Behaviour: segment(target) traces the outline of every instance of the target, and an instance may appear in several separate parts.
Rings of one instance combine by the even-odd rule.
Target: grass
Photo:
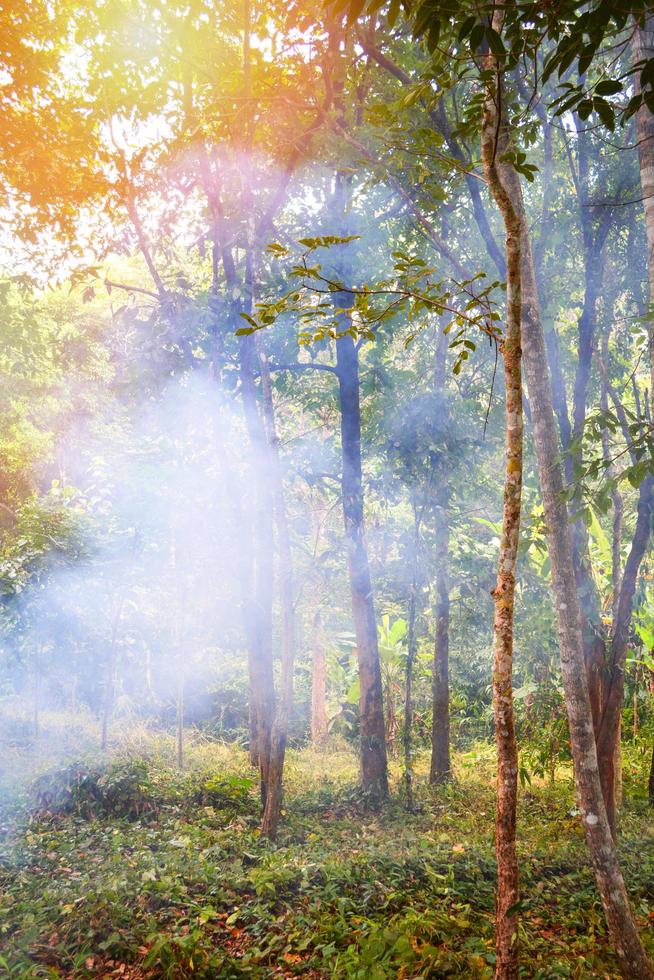
[[[320,754],[307,749],[288,753],[285,823],[275,846],[260,838],[255,783],[245,753],[237,747],[190,739],[185,773],[175,772],[173,739],[136,728],[122,734],[107,773],[91,749],[94,738],[77,735],[77,745],[89,750],[80,763],[89,785],[102,787],[82,805],[77,796],[64,813],[48,810],[39,771],[61,762],[62,746],[55,739],[34,747],[18,744],[4,752],[4,800],[0,834],[0,972],[8,978],[121,976],[125,978],[247,977],[382,978],[454,977],[491,978],[493,970],[493,917],[495,874],[493,847],[493,747],[481,744],[455,757],[456,782],[432,792],[426,783],[427,757],[417,759],[417,812],[408,815],[395,797],[380,814],[367,813],[356,788],[357,765],[355,755],[342,745]],[[537,783],[521,791],[519,825],[522,874],[521,949],[524,977],[617,977],[616,962],[609,949],[567,771],[561,769],[553,786]],[[654,852],[651,815],[643,795],[645,756],[625,752],[625,803],[621,816],[621,849],[629,888],[645,938],[654,954]]]

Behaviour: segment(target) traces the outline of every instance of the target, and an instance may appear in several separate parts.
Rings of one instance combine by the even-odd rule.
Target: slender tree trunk
[[[255,757],[259,768],[262,811],[266,806],[271,733],[275,707],[272,646],[272,624],[274,555],[274,500],[270,480],[271,456],[264,418],[265,408],[260,407],[256,379],[261,370],[255,335],[245,335],[240,338],[240,371],[241,393],[246,423],[253,454],[252,468],[253,486],[253,593],[250,608],[252,623],[247,627],[250,638],[248,655],[250,686],[250,723],[251,747],[251,759]],[[251,194],[251,177],[246,167],[241,190],[241,206],[246,225],[245,269],[242,286],[242,298],[238,295],[240,284],[236,273],[231,249],[223,245],[222,257],[228,291],[237,293],[232,305],[232,319],[241,326],[240,312],[252,315],[254,299],[254,207]],[[244,123],[242,138],[242,148],[247,161],[251,160],[254,130],[251,58],[251,0],[244,0],[243,15],[243,89]]]
[[[239,582],[243,626],[248,654],[248,726],[249,736],[248,747],[250,763],[254,768],[259,768],[259,754],[258,750],[259,730],[255,703],[256,665],[259,661],[261,644],[257,626],[258,616],[258,604],[255,592],[255,531],[252,509],[241,507],[242,492],[227,462],[228,457],[219,419],[214,429],[217,456],[224,462],[224,470],[233,526],[240,528],[243,547],[238,552],[236,570]],[[218,270],[222,262],[228,296],[240,295],[240,285],[232,251],[226,241],[223,206],[212,169],[209,154],[204,148],[200,154],[200,168],[202,184],[211,218],[212,256],[212,281],[209,308],[211,313],[212,355],[211,373],[217,384],[217,397],[222,410],[227,401],[223,388],[225,362],[222,305],[220,301]],[[255,419],[250,423],[250,416],[258,411],[254,385],[248,382],[240,391],[248,433],[254,450],[254,440],[260,438],[260,429]],[[252,365],[251,344],[243,340],[240,347],[241,360],[240,373],[249,373]],[[230,305],[228,328],[233,332],[242,325],[239,300],[233,300]],[[251,462],[252,484],[256,484],[256,466]],[[244,351],[246,356],[245,366],[243,362]]]
[[[540,320],[527,223],[523,208],[519,178],[512,167],[510,175],[513,201],[519,203],[523,228],[522,264],[523,327],[522,332],[523,359],[533,417],[534,433],[543,499],[548,546],[552,569],[552,586],[575,773],[585,833],[610,934],[625,978],[652,978],[653,972],[639,936],[630,907],[605,807],[600,781],[583,647],[580,612],[572,558],[572,545],[563,491],[563,484],[543,333]]]
[[[616,819],[615,794],[615,759],[620,730],[620,721],[624,692],[624,673],[632,610],[638,572],[649,542],[651,520],[654,512],[654,478],[648,475],[640,486],[636,525],[629,554],[625,563],[607,669],[601,717],[597,735],[597,749],[602,786],[607,807],[607,816],[614,835]]]
[[[261,378],[264,416],[266,423],[271,468],[270,477],[273,486],[274,508],[279,549],[282,619],[281,681],[280,690],[270,736],[267,791],[261,831],[273,841],[276,837],[283,801],[283,773],[289,721],[293,699],[293,675],[295,651],[295,615],[293,591],[293,564],[284,493],[283,477],[279,452],[279,439],[276,426],[272,390],[267,361],[264,353],[260,351]]]
[[[245,335],[240,338],[240,363],[239,368],[244,416],[252,450],[253,544],[252,594],[246,605],[248,646],[248,660],[250,691],[250,757],[259,768],[262,807],[265,811],[270,738],[274,711],[274,687],[272,657],[272,632],[274,525],[274,508],[270,472],[270,448],[257,393],[256,379],[261,370],[254,335]],[[254,286],[250,250],[248,250],[248,266],[245,279],[245,296],[242,302],[246,312],[252,312]],[[236,286],[237,280],[230,254],[223,252],[223,265],[227,258],[226,275],[227,283]],[[232,311],[232,321],[240,325],[242,321],[239,314],[241,307],[238,300],[238,307]]]
[[[578,321],[578,356],[575,375],[572,409],[572,424],[569,417],[564,379],[560,367],[556,334],[552,332],[548,339],[548,352],[551,371],[554,406],[558,418],[562,447],[565,454],[565,478],[572,488],[578,480],[583,465],[582,442],[585,426],[588,392],[597,327],[598,300],[603,293],[606,299],[605,264],[605,243],[611,226],[616,220],[614,211],[605,208],[598,219],[589,206],[593,193],[592,170],[599,162],[585,129],[577,122],[577,165],[575,169],[570,152],[571,176],[576,191],[579,223],[583,246],[584,292],[583,308]],[[600,596],[592,573],[587,530],[582,520],[578,518],[571,522],[573,561],[582,621],[582,632],[590,702],[596,740],[599,736],[608,688],[607,683],[610,666],[611,636],[603,621]],[[602,781],[605,802],[613,833],[616,829],[612,818],[615,811],[615,762],[611,762]],[[599,360],[600,370],[606,371],[606,347],[609,333],[606,329],[602,336],[602,355]],[[572,507],[573,511],[583,506],[582,492],[578,486]],[[620,499],[614,499],[614,522],[621,523]],[[615,579],[614,602],[617,606],[619,584]],[[613,544],[617,551],[619,572],[619,534]]]
[[[435,633],[432,690],[432,734],[430,776],[430,782],[433,786],[451,778],[450,737],[449,680],[449,617],[450,613],[449,586],[449,522],[446,496],[441,495],[436,515],[436,531],[435,554],[436,568]]]
[[[639,109],[636,116],[636,124],[640,166],[641,183],[648,251],[649,304],[654,303],[654,115],[644,103]],[[632,43],[633,59],[635,64],[645,59],[654,58],[654,14],[645,13],[642,27],[637,24],[634,31]],[[648,325],[650,382],[650,405],[654,419],[654,324],[651,320]],[[635,76],[636,91],[640,91],[640,71]],[[650,94],[653,86],[649,84],[646,90]]]
[[[336,342],[337,364],[341,415],[342,465],[342,497],[353,615],[356,640],[360,688],[361,775],[363,788],[374,798],[384,799],[388,794],[387,763],[381,674],[376,623],[364,527],[361,445],[361,424],[358,353],[352,335],[344,333]],[[341,296],[337,301],[343,310],[349,307],[349,297]],[[343,313],[343,330],[350,327],[348,314]]]
[[[624,507],[622,495],[617,485],[611,491],[612,511],[612,567],[611,571],[612,591],[612,630],[619,621],[619,610],[621,586],[621,547]],[[615,742],[614,769],[615,777],[612,795],[615,803],[605,796],[605,803],[608,815],[622,805],[623,796],[621,731],[620,725]],[[602,333],[599,359],[602,381],[600,407],[603,412],[608,412],[608,344],[611,327],[606,325]],[[615,468],[611,462],[611,453],[608,430],[603,428],[601,434],[602,452],[606,467],[605,475],[608,479],[616,476]],[[615,836],[615,825],[611,826]]]
[[[646,105],[642,105],[637,112],[636,118],[641,184],[648,252],[648,299],[650,311],[654,298],[654,115]],[[636,24],[632,40],[633,50],[633,60],[635,64],[654,57],[654,15],[645,12],[642,26]],[[648,325],[650,380],[649,401],[650,419],[654,419],[654,322],[650,321]],[[654,749],[653,747],[648,787],[650,805],[654,806]],[[635,81],[636,92],[641,92],[640,79],[638,70]],[[652,91],[651,82],[647,87],[648,94]]]
[[[569,522],[563,491],[563,481],[543,332],[540,320],[535,272],[519,176],[510,162],[500,159],[496,163],[501,181],[521,222],[522,352],[533,422],[534,436],[542,493],[563,678],[575,774],[584,829],[610,935],[624,976],[630,980],[652,979],[654,974],[638,932],[630,906],[602,795],[584,656],[579,600],[576,587]]]
[[[416,632],[418,591],[420,530],[420,519],[415,500],[413,500],[413,511],[414,530],[411,559],[412,571],[410,587],[407,633],[407,654],[405,672],[404,711],[403,742],[404,756],[404,775],[406,803],[407,810],[411,810],[413,806],[413,774],[412,751],[413,715],[414,711],[413,698],[413,673],[417,652],[417,636]]]
[[[512,200],[519,205],[522,219],[522,281],[523,315],[522,337],[523,359],[533,417],[534,433],[543,499],[548,545],[552,569],[552,586],[575,773],[585,833],[610,934],[625,978],[652,978],[652,969],[639,936],[630,907],[602,795],[583,648],[580,611],[572,558],[572,546],[567,511],[563,494],[563,484],[545,348],[540,318],[527,223],[523,207],[519,177],[508,164],[505,168],[510,182]]]
[[[326,707],[326,651],[322,634],[320,612],[314,617],[312,645],[313,652],[312,659],[311,725],[312,745],[315,749],[324,746],[327,738],[328,726]]]
[[[512,680],[515,578],[520,526],[523,444],[522,390],[520,337],[521,331],[521,220],[497,171],[496,158],[508,149],[508,140],[501,112],[502,86],[501,76],[497,71],[495,87],[487,93],[481,135],[482,160],[490,191],[502,215],[506,234],[507,298],[506,327],[501,347],[505,381],[505,429],[506,451],[503,517],[496,586],[492,593],[495,601],[493,666],[493,699],[498,766],[497,777],[496,842],[498,882],[496,921],[496,977],[500,980],[514,980],[518,975],[517,904],[519,900],[519,882],[516,836],[518,757],[514,717]],[[491,54],[488,59],[489,70],[497,67]]]
[[[333,294],[335,308],[339,314],[339,327],[336,343],[336,374],[338,379],[342,457],[341,490],[353,619],[356,642],[360,691],[360,766],[362,787],[373,803],[388,797],[387,753],[384,717],[383,693],[376,621],[364,525],[364,495],[362,477],[360,388],[358,348],[352,335],[351,299],[347,292]],[[337,17],[329,24],[329,45],[333,58],[332,86],[334,95],[333,100],[340,128],[346,133],[344,88],[345,64],[341,51],[344,34]],[[347,209],[350,175],[339,171],[335,175],[332,209],[338,217],[341,235],[348,235]],[[344,281],[347,277],[347,260],[342,257],[340,277]]]
[[[432,714],[430,784],[435,785],[451,779],[450,732],[449,652],[449,629],[450,607],[449,584],[449,522],[450,486],[443,474],[443,482],[436,495],[435,516],[435,560],[436,566],[434,615],[435,625],[434,653],[432,687]],[[445,381],[447,362],[448,338],[442,332],[439,336],[436,352],[434,378],[435,391],[442,397],[442,411],[449,416]]]
[[[257,670],[262,651],[267,652],[268,644],[262,640],[258,598],[255,589],[257,558],[259,552],[271,543],[265,531],[263,540],[255,536],[255,519],[263,526],[265,506],[259,505],[258,470],[255,460],[251,460],[249,468],[255,501],[254,508],[241,506],[243,490],[233,472],[222,431],[222,420],[225,416],[222,412],[213,430],[217,457],[222,460],[233,527],[240,528],[241,546],[236,557],[236,571],[241,599],[241,614],[246,647],[248,654],[248,729],[249,733],[248,748],[250,763],[255,769],[259,767],[259,729],[256,704],[262,699],[257,693],[259,684]],[[260,428],[255,417],[250,419],[258,410],[254,385],[247,383],[241,392],[245,420],[254,456],[255,439],[260,442]],[[219,407],[225,409],[226,398],[222,389],[224,361],[221,324],[214,323],[213,358],[212,373],[217,383]],[[231,254],[228,249],[222,249],[222,258],[228,290],[237,290],[237,277]],[[237,309],[233,306],[229,322],[232,329],[237,329],[241,322]],[[248,358],[245,367],[241,356],[241,376],[245,372],[250,373],[251,362]]]

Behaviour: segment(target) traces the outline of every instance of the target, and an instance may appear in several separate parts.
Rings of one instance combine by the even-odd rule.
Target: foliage
[[[136,819],[154,808],[151,798],[152,785],[149,781],[146,763],[142,760],[131,759],[117,761],[101,767],[73,762],[62,768],[42,774],[32,786],[33,814],[41,819],[73,814],[85,819],[96,817]]]
[[[428,761],[422,753],[417,760],[419,811],[409,815],[394,801],[381,817],[364,816],[353,793],[357,762],[351,754],[326,756],[305,751],[290,754],[286,825],[277,847],[262,842],[241,780],[246,761],[239,751],[199,745],[189,752],[190,775],[176,775],[155,739],[145,743],[156,808],[127,821],[115,810],[100,817],[75,810],[56,819],[16,819],[2,841],[1,966],[8,977],[47,975],[48,970],[83,978],[139,969],[144,977],[263,977],[272,975],[348,978],[418,976],[435,972],[490,979],[493,961],[494,866],[490,826],[483,818],[492,813],[492,753],[482,744],[455,758],[456,784],[431,793],[425,783]],[[560,768],[553,786],[535,776],[520,801],[524,866],[523,951],[534,977],[617,976],[617,967],[607,947],[601,913],[586,860],[567,767]],[[632,794],[642,779],[643,758],[628,751],[625,768],[626,804],[622,819],[623,854],[637,913],[646,921],[653,911],[651,852],[645,801]],[[234,808],[226,822],[217,821],[213,810],[196,803],[197,779],[229,786]],[[108,767],[136,774],[144,763],[121,760]]]

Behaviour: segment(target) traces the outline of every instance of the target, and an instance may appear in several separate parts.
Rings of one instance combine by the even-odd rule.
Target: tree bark
[[[274,556],[274,503],[269,471],[270,459],[268,437],[257,391],[256,377],[261,372],[255,335],[241,335],[239,372],[245,419],[253,453],[254,516],[253,525],[254,552],[252,613],[253,621],[250,627],[249,666],[251,702],[250,707],[251,736],[255,745],[260,777],[262,811],[266,806],[271,734],[275,705],[272,657],[272,623]],[[246,172],[241,191],[242,212],[246,223],[245,267],[241,297],[231,249],[223,248],[223,263],[228,291],[235,295],[232,305],[232,319],[241,326],[240,312],[252,315],[254,299],[254,207],[251,198],[250,179]],[[251,0],[244,0],[243,41],[243,85],[244,125],[242,135],[242,148],[247,160],[251,158],[254,129],[251,59]]]
[[[449,528],[447,502],[441,497],[436,516],[436,533],[435,550],[436,572],[435,631],[432,694],[432,732],[430,778],[430,784],[435,785],[451,779],[449,687],[449,555]]]
[[[644,211],[648,251],[649,306],[654,301],[654,115],[644,103],[636,113],[636,126],[639,156],[641,185]],[[636,24],[632,40],[632,50],[634,64],[654,57],[654,15],[647,13],[643,15],[643,25]],[[651,320],[648,325],[650,389],[650,405],[654,419],[654,324]],[[640,93],[640,71],[635,75],[635,90]],[[649,85],[646,91],[650,94],[653,86]]]
[[[450,607],[449,584],[449,556],[450,484],[445,479],[437,494],[435,510],[435,561],[436,565],[434,614],[435,628],[432,688],[432,714],[430,784],[435,785],[451,779],[449,680],[449,629]],[[447,336],[441,333],[438,342],[435,361],[434,382],[435,389],[443,397],[443,411],[446,411],[446,392],[445,379],[446,375],[448,342]]]
[[[601,715],[597,732],[597,750],[604,797],[607,802],[607,814],[611,828],[615,834],[616,813],[615,796],[615,760],[620,728],[620,720],[624,691],[624,673],[632,610],[638,572],[649,542],[650,528],[654,507],[654,478],[648,475],[641,485],[637,509],[636,526],[630,551],[625,563],[607,669]]]
[[[639,936],[630,907],[602,795],[584,656],[580,611],[573,564],[571,535],[563,492],[563,485],[546,352],[540,318],[528,229],[518,175],[509,164],[499,164],[506,173],[504,183],[510,188],[512,201],[519,206],[522,225],[522,289],[523,309],[522,338],[523,360],[533,418],[534,434],[545,516],[547,538],[552,570],[552,584],[573,760],[585,834],[611,938],[625,978],[652,978],[652,969]]]
[[[270,477],[273,487],[274,509],[279,549],[282,621],[281,682],[270,738],[266,797],[262,823],[262,832],[272,840],[276,838],[283,800],[283,773],[289,721],[293,699],[293,675],[295,652],[295,615],[293,591],[293,562],[286,510],[283,479],[269,370],[265,354],[260,350],[259,359],[260,363],[264,418],[266,423],[271,468]]]
[[[356,639],[360,689],[361,775],[363,788],[374,799],[383,800],[388,794],[387,762],[381,674],[376,623],[364,527],[361,445],[360,391],[358,353],[353,337],[345,332],[351,328],[349,315],[343,311],[341,336],[336,340],[336,349],[341,419],[342,463],[342,498],[354,626]],[[349,297],[337,293],[336,302],[345,312],[349,307]]]
[[[262,807],[265,809],[270,736],[274,711],[274,687],[272,657],[272,631],[273,529],[274,511],[267,463],[269,456],[266,434],[258,403],[255,379],[259,367],[253,335],[241,337],[240,358],[241,391],[247,428],[253,452],[252,470],[253,482],[254,570],[253,595],[249,610],[252,616],[249,631],[248,657],[251,701],[250,711],[251,725],[251,740],[256,747],[256,759],[260,773]]]
[[[493,55],[488,55],[487,68],[496,72],[495,86],[489,86],[485,101],[481,138],[482,160],[490,191],[501,213],[506,233],[507,305],[506,326],[501,345],[505,382],[505,441],[506,449],[503,516],[496,585],[492,593],[495,601],[493,659],[493,699],[497,756],[496,850],[498,882],[496,917],[496,977],[500,980],[513,980],[518,977],[519,960],[516,906],[519,900],[519,878],[516,845],[516,826],[518,767],[518,754],[515,730],[512,681],[515,580],[520,524],[523,457],[523,425],[520,333],[521,329],[521,221],[497,170],[496,159],[509,149],[508,133],[502,115],[502,80]]]
[[[405,672],[404,713],[403,740],[404,760],[405,803],[408,810],[413,809],[413,773],[412,750],[413,720],[414,707],[413,700],[413,673],[417,652],[417,633],[416,635],[418,594],[420,531],[420,518],[415,500],[412,503],[414,530],[410,559],[412,570],[408,609],[407,640],[407,654]]]
[[[520,220],[521,227],[522,353],[532,414],[534,436],[542,493],[564,687],[575,775],[585,833],[610,935],[624,976],[632,980],[651,979],[654,974],[638,932],[630,906],[602,795],[584,656],[580,609],[574,572],[571,533],[564,496],[556,427],[530,240],[519,175],[510,161],[500,160],[496,164],[501,181]]]
[[[648,793],[649,803],[650,807],[654,807],[654,746],[653,744],[648,784]]]

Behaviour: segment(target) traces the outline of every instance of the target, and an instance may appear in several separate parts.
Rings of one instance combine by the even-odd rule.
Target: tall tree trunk
[[[649,307],[654,301],[654,115],[644,103],[638,110],[636,117],[637,136],[639,155],[641,183],[648,251]],[[636,24],[632,41],[633,60],[635,64],[644,60],[654,58],[654,14],[644,13],[642,26]],[[648,325],[650,384],[650,411],[654,419],[654,322],[650,321]],[[640,91],[640,73],[636,72],[635,81],[636,91]],[[646,90],[649,94],[653,91],[650,83]]]
[[[432,726],[430,780],[432,786],[451,779],[450,737],[449,679],[449,572],[449,518],[447,506],[447,494],[441,494],[436,514],[436,530],[435,553],[436,570],[435,629],[432,692]]]
[[[419,581],[420,518],[415,500],[412,503],[414,531],[410,559],[412,570],[410,586],[407,634],[407,654],[405,672],[404,711],[403,744],[404,754],[404,775],[406,802],[407,809],[411,810],[413,806],[413,781],[412,740],[414,707],[413,702],[413,673],[417,651],[417,606]]]
[[[450,598],[449,593],[449,522],[450,486],[445,476],[441,475],[442,483],[436,495],[435,510],[435,559],[436,567],[434,612],[435,630],[432,687],[432,712],[430,784],[435,785],[451,779],[450,735],[449,640]],[[445,381],[447,364],[448,339],[445,334],[440,333],[435,356],[434,387],[442,399],[442,411],[449,416]]]
[[[387,755],[382,682],[376,620],[364,525],[364,496],[362,476],[360,387],[358,347],[352,334],[351,297],[345,292],[336,292],[333,297],[336,310],[340,311],[338,335],[336,341],[336,374],[338,379],[342,457],[341,489],[353,619],[356,640],[360,694],[360,755],[362,787],[373,803],[388,797]],[[330,29],[330,44],[336,65],[332,79],[334,102],[340,125],[345,129],[344,62],[339,54],[342,34],[334,19]],[[350,174],[336,172],[332,206],[339,219],[341,235],[348,235],[347,214]],[[343,258],[340,279],[344,281],[347,274],[347,261]]]
[[[561,442],[565,455],[565,477],[572,488],[579,479],[583,463],[582,442],[585,426],[589,385],[597,327],[597,311],[600,294],[606,298],[605,265],[605,243],[617,212],[607,207],[597,215],[590,206],[593,193],[592,170],[599,165],[599,158],[592,159],[592,145],[586,129],[577,121],[577,165],[575,169],[571,151],[569,155],[572,182],[576,192],[578,215],[583,247],[584,289],[583,308],[578,320],[578,355],[575,374],[571,422],[568,413],[565,385],[559,362],[558,341],[553,331],[548,338],[548,353],[552,377],[554,407],[558,417]],[[607,680],[610,669],[611,636],[605,625],[601,612],[601,598],[592,574],[588,533],[582,520],[578,518],[571,522],[573,561],[582,621],[584,653],[595,736],[598,740],[608,691]],[[615,782],[611,777],[616,770],[613,761],[601,781],[611,830],[615,835]],[[575,492],[573,511],[583,506],[582,492],[579,485]],[[600,370],[606,370],[606,358],[600,357]],[[604,349],[609,334],[603,333]],[[599,760],[601,770],[605,764],[603,758]],[[616,740],[614,754],[619,750]],[[616,605],[618,592],[614,592]],[[547,182],[545,192],[550,192]]]
[[[654,115],[646,105],[642,105],[638,110],[636,118],[641,183],[648,251],[648,299],[650,311],[654,298]],[[633,60],[635,64],[654,57],[654,14],[645,13],[642,26],[636,25],[633,36]],[[650,379],[649,402],[650,419],[654,419],[654,322],[650,321],[648,326]],[[654,806],[654,749],[653,747],[648,787],[650,805]],[[639,73],[636,75],[636,91],[641,92]],[[652,87],[651,82],[646,90],[651,93]]]
[[[533,417],[534,433],[543,499],[561,663],[575,773],[585,833],[610,935],[625,978],[652,978],[653,972],[639,936],[630,907],[602,795],[584,656],[580,612],[572,556],[572,544],[565,501],[550,383],[542,328],[540,319],[527,222],[523,207],[519,177],[510,165],[505,165],[512,199],[519,205],[522,223],[522,282],[523,314],[522,337],[523,359]]]
[[[358,352],[351,334],[345,332],[350,326],[349,315],[343,312],[343,335],[336,340],[337,369],[341,416],[342,466],[342,498],[354,626],[356,639],[360,690],[361,773],[363,787],[373,798],[382,799],[388,796],[387,762],[381,674],[376,623],[364,527],[361,445],[361,420]],[[349,298],[339,293],[337,301],[341,309],[348,310]]]
[[[328,727],[326,704],[326,652],[322,628],[320,612],[316,612],[313,623],[312,646],[312,680],[311,703],[311,735],[313,748],[318,748],[324,745],[327,739]]]
[[[620,715],[624,690],[624,672],[628,634],[630,628],[636,577],[648,544],[652,510],[654,506],[654,481],[648,476],[640,486],[636,527],[618,595],[614,594],[614,615],[613,632],[608,652],[603,645],[599,690],[595,699],[591,688],[600,778],[610,827],[614,837],[616,830],[616,785],[615,762],[619,747],[620,729]],[[637,112],[637,126],[642,194],[644,199],[645,221],[648,246],[648,272],[650,303],[654,290],[654,116],[644,104]],[[648,14],[644,19],[644,27],[636,27],[633,37],[633,61],[654,57],[654,17]],[[649,347],[650,389],[654,389],[654,325],[649,323]],[[627,444],[631,439],[630,434],[626,431]],[[599,701],[599,712],[595,706]]]
[[[242,598],[243,621],[248,657],[249,699],[249,752],[251,764],[260,770],[262,807],[265,807],[265,775],[274,707],[274,692],[272,660],[273,501],[267,471],[268,443],[259,403],[256,379],[260,372],[259,360],[254,335],[242,335],[239,344],[239,370],[241,403],[251,449],[250,478],[252,503],[245,510],[240,507],[238,490],[227,469],[227,476],[231,487],[229,495],[235,524],[247,532],[247,547],[239,557],[237,570]],[[238,276],[232,249],[227,245],[221,201],[213,186],[210,172],[205,165],[202,177],[213,220],[214,262],[218,251],[222,262],[227,292],[231,297],[228,322],[232,332],[244,325],[240,312],[252,313],[254,284],[251,248],[248,249],[248,261],[244,285]],[[213,368],[217,383],[221,385],[224,356],[220,323],[215,323],[213,331]],[[218,454],[226,455],[219,425],[215,431]]]
[[[506,327],[501,346],[505,381],[505,429],[506,451],[503,517],[496,586],[492,593],[495,601],[493,660],[493,699],[497,753],[496,847],[498,882],[496,918],[496,977],[500,980],[514,980],[518,975],[517,904],[519,900],[519,882],[516,835],[518,756],[515,728],[512,685],[515,578],[520,526],[523,444],[522,390],[520,339],[521,327],[521,222],[498,172],[495,160],[509,148],[505,124],[501,115],[502,83],[500,72],[496,70],[496,82],[486,94],[481,139],[482,161],[489,188],[502,215],[506,234],[507,299]],[[488,55],[488,69],[496,69],[494,56]]]
[[[621,583],[621,547],[624,507],[622,495],[616,482],[611,492],[612,510],[612,559],[611,572],[612,594],[612,630],[614,630],[619,618]],[[615,781],[612,794],[614,802],[605,794],[605,803],[610,824],[612,811],[616,811],[623,801],[621,727],[619,724],[616,739],[614,758]],[[608,344],[610,332],[610,325],[606,325],[602,333],[599,362],[602,381],[600,402],[601,412],[608,412]],[[611,461],[611,451],[608,430],[603,428],[601,434],[602,453],[605,464],[605,477],[611,479],[616,476],[615,468]],[[615,837],[615,819],[611,826]]]
[[[248,657],[251,702],[250,706],[251,740],[256,747],[256,761],[259,766],[262,808],[265,809],[270,736],[274,711],[274,685],[272,660],[273,536],[274,509],[268,468],[269,450],[266,433],[259,409],[255,379],[258,372],[258,359],[253,335],[241,337],[240,360],[241,391],[246,422],[252,448],[254,569],[253,596],[249,611],[253,617],[248,629],[249,634]]]
[[[261,831],[273,841],[276,837],[283,801],[283,772],[290,714],[292,709],[293,693],[293,675],[295,651],[295,615],[293,591],[293,564],[284,493],[283,477],[279,452],[279,440],[275,419],[273,398],[269,370],[265,354],[260,350],[261,378],[264,416],[266,423],[271,468],[270,477],[273,486],[274,508],[279,549],[282,619],[281,675],[280,690],[270,736],[267,791]]]
[[[563,679],[575,774],[584,829],[610,935],[624,976],[632,980],[651,979],[654,975],[637,930],[629,902],[602,795],[584,656],[579,600],[576,587],[569,520],[563,492],[563,482],[543,331],[540,319],[536,281],[528,227],[519,176],[512,164],[499,156],[495,166],[521,223],[522,352],[533,422],[534,437],[541,484]]]
[[[272,624],[274,556],[274,511],[273,490],[270,483],[271,454],[264,416],[266,407],[260,408],[256,380],[261,371],[255,335],[242,335],[240,342],[240,371],[241,393],[247,427],[253,453],[252,469],[254,494],[253,541],[254,545],[252,614],[253,622],[249,628],[251,641],[249,645],[250,708],[251,741],[256,745],[256,760],[259,768],[262,811],[266,806],[271,733],[275,707],[272,648]],[[242,299],[238,296],[239,284],[231,249],[224,246],[222,254],[228,292],[236,291],[236,297],[231,307],[234,323],[242,325],[240,312],[253,313],[255,279],[254,268],[254,206],[251,193],[251,177],[246,166],[241,189],[241,204],[246,226],[245,268],[242,287]],[[243,15],[243,91],[244,123],[242,135],[242,148],[246,161],[251,161],[254,130],[251,53],[252,10],[250,0],[244,0]]]
[[[241,598],[241,613],[248,657],[248,706],[249,756],[251,765],[256,769],[259,765],[258,739],[259,734],[255,701],[255,664],[259,661],[260,640],[257,627],[257,600],[255,594],[255,530],[251,507],[242,508],[241,501],[242,492],[228,462],[228,457],[219,419],[214,429],[217,456],[224,462],[224,472],[233,526],[240,528],[242,545],[238,552],[236,570]],[[223,207],[208,151],[202,148],[199,159],[202,184],[211,218],[212,258],[212,281],[209,302],[211,316],[212,354],[211,375],[217,383],[217,396],[220,408],[225,409],[227,399],[223,388],[225,364],[223,310],[219,287],[219,263],[222,262],[227,293],[233,297],[240,295],[240,286],[232,250],[227,244]],[[250,383],[240,389],[248,433],[254,448],[253,429],[259,439],[260,431],[256,421],[250,422],[248,417],[257,411],[256,392]],[[229,308],[228,329],[232,332],[242,326],[239,301],[233,298]],[[251,345],[242,340],[240,345],[241,363],[241,377],[251,364]],[[255,466],[252,462],[252,483],[255,484]],[[246,368],[243,364],[243,350],[247,350]]]
[[[605,209],[597,226],[589,203],[592,197],[591,184],[591,158],[588,133],[576,117],[577,135],[577,176],[574,181],[583,248],[584,286],[583,308],[578,320],[578,353],[573,394],[571,439],[564,447],[566,454],[566,478],[572,487],[579,479],[583,463],[582,443],[585,427],[588,393],[597,325],[597,306],[603,283],[605,260],[604,246],[612,220],[613,210]],[[581,611],[583,640],[590,699],[596,738],[599,730],[605,693],[604,685],[609,637],[601,615],[601,598],[592,573],[588,533],[582,520],[578,518],[571,523],[574,565]],[[613,783],[602,781],[608,815],[614,810]],[[577,484],[572,506],[573,511],[583,505],[581,485]]]
[[[611,828],[615,830],[615,760],[620,731],[620,721],[624,690],[624,674],[633,603],[638,573],[649,542],[650,527],[654,510],[654,478],[648,475],[640,486],[636,523],[631,548],[624,567],[614,628],[609,654],[601,716],[597,734],[597,750],[604,797],[607,802],[607,814]]]

